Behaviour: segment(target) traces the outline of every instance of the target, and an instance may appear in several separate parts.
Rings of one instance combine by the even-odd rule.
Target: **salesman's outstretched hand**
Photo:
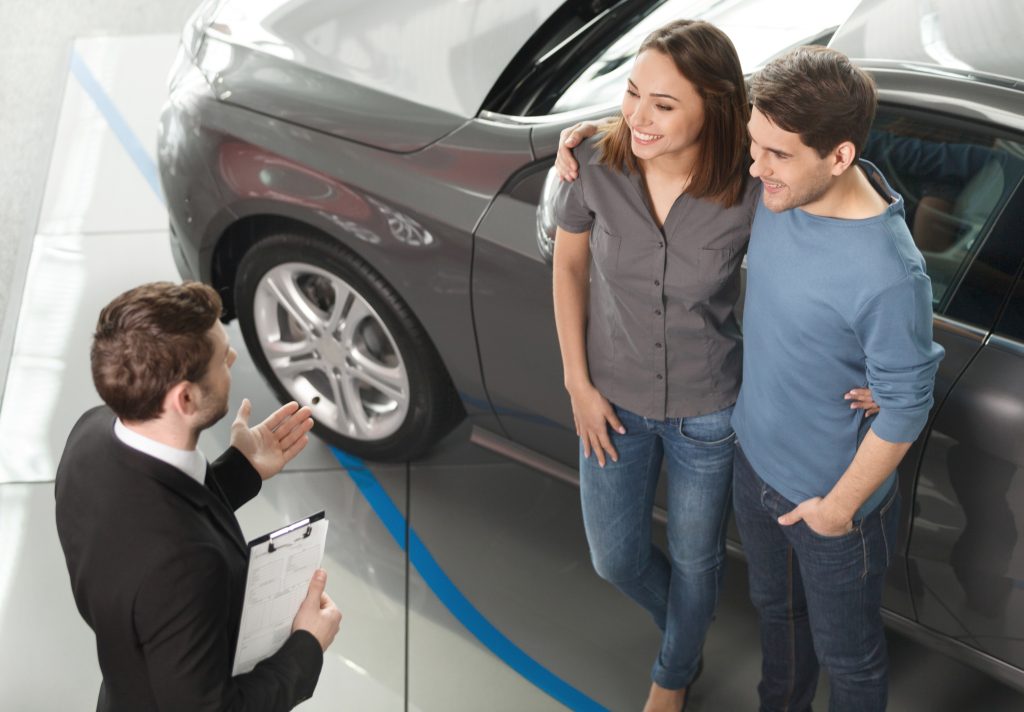
[[[294,401],[282,406],[261,423],[250,428],[248,422],[251,412],[251,402],[244,398],[231,428],[231,444],[241,452],[264,480],[274,476],[309,443],[308,432],[313,426],[310,407],[298,407]]]

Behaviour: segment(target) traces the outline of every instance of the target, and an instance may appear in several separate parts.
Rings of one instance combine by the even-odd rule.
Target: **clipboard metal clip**
[[[289,545],[298,539],[304,539],[310,537],[312,530],[312,524],[311,520],[307,518],[270,534],[269,539],[268,552],[272,553],[281,547]],[[276,540],[287,535],[295,532],[303,527],[306,527],[301,536],[287,542],[276,542]]]

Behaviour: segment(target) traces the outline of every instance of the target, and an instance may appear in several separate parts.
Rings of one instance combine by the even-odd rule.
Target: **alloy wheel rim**
[[[347,282],[336,274],[307,263],[289,262],[274,267],[263,276],[257,286],[253,304],[254,324],[263,354],[276,377],[296,402],[311,407],[314,419],[348,438],[363,441],[377,441],[394,434],[406,419],[410,400],[408,371],[392,334],[375,309]]]

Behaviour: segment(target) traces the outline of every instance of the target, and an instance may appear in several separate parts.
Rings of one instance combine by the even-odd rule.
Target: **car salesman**
[[[251,404],[244,400],[231,427],[230,448],[211,464],[196,447],[200,433],[227,415],[232,364],[237,356],[219,319],[222,307],[218,293],[201,283],[160,283],[144,284],[117,297],[101,311],[91,348],[93,382],[105,404],[85,412],[71,431],[56,476],[56,523],[78,609],[95,634],[102,680],[96,709],[105,712],[263,710],[288,710],[312,695],[321,670],[323,654],[339,630],[341,614],[325,592],[326,572],[316,571],[284,646],[245,675],[231,676],[247,573],[248,549],[233,511],[259,493],[263,481],[277,474],[307,443],[312,421],[309,409],[288,403],[254,428],[248,426]]]

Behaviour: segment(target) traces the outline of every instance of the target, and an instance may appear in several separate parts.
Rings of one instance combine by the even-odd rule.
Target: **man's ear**
[[[184,380],[177,383],[169,389],[164,399],[164,412],[172,412],[188,418],[197,411],[198,400],[198,385]]]
[[[856,162],[856,146],[850,141],[844,141],[837,146],[832,152],[833,165],[831,172],[833,176],[840,176]]]

